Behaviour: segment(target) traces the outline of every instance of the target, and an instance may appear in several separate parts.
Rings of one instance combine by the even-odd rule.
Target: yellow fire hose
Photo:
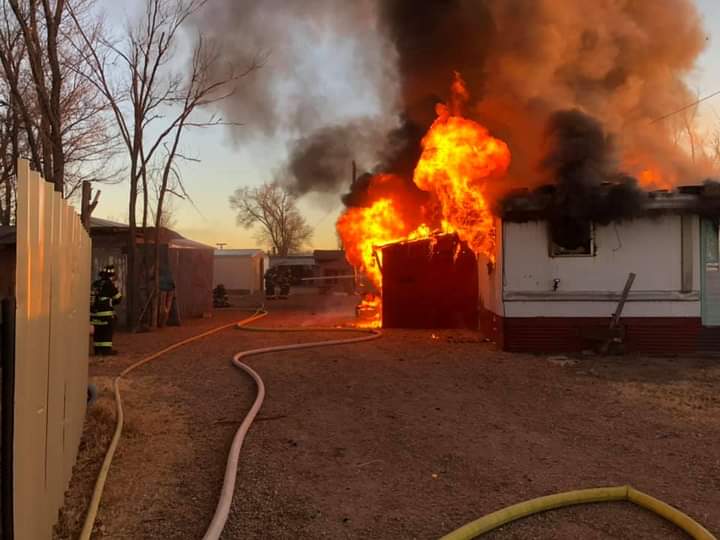
[[[550,495],[533,499],[510,506],[487,515],[477,520],[473,521],[442,537],[441,540],[470,540],[511,522],[535,514],[572,505],[619,501],[629,501],[664,518],[679,527],[696,540],[718,540],[708,530],[688,516],[675,508],[653,497],[628,486],[617,486],[579,490]]]
[[[123,411],[119,388],[120,379],[141,366],[187,344],[234,326],[244,330],[260,332],[297,332],[360,331],[370,335],[354,338],[296,344],[262,348],[239,352],[233,357],[233,364],[248,373],[256,383],[257,393],[254,403],[236,433],[229,453],[223,485],[216,511],[203,540],[219,540],[229,514],[236,478],[240,451],[245,437],[264,400],[265,391],[263,382],[259,375],[240,360],[247,357],[274,352],[353,343],[375,339],[381,336],[380,331],[347,328],[261,328],[244,326],[267,315],[265,310],[257,310],[253,315],[240,321],[224,325],[176,343],[133,364],[120,373],[113,382],[117,419],[116,428],[97,480],[80,539],[89,540],[92,532],[110,466],[122,432],[123,422]],[[469,540],[516,520],[538,513],[573,505],[617,501],[628,501],[653,512],[676,525],[697,540],[718,540],[707,529],[682,512],[655,498],[628,486],[619,486],[572,491],[537,498],[504,508],[471,522],[444,536],[440,540]]]

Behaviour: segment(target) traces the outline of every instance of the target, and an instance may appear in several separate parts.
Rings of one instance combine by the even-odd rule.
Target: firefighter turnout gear
[[[122,295],[113,282],[113,278],[115,274],[114,266],[108,264],[99,274],[99,279],[93,282],[92,287],[91,310],[91,323],[95,329],[93,333],[95,354],[100,355],[114,354],[113,345],[113,334],[115,322],[114,306],[120,303],[122,299]]]
[[[282,267],[272,267],[266,271],[264,278],[265,284],[265,291],[266,299],[271,300],[276,298],[283,299],[287,299],[290,291],[291,281],[291,277],[290,270]]]
[[[265,294],[267,299],[275,299],[275,286],[277,270],[276,268],[269,268],[266,272],[264,277],[265,285]]]
[[[289,270],[281,270],[278,274],[276,280],[276,286],[279,290],[278,298],[283,299],[287,299],[289,295],[291,280]]]

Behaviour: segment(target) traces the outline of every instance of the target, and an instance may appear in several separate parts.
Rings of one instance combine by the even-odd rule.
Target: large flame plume
[[[430,237],[433,233],[453,231],[477,253],[483,253],[493,259],[495,234],[492,215],[486,195],[488,183],[500,180],[506,174],[511,158],[508,146],[502,141],[491,136],[481,124],[462,116],[462,109],[469,96],[461,75],[456,73],[449,105],[441,104],[437,106],[437,117],[422,141],[422,152],[413,176],[416,186],[430,195],[428,204],[421,206],[405,204],[402,191],[382,189],[385,185],[392,185],[392,176],[383,174],[373,177],[369,193],[376,191],[382,195],[370,201],[368,206],[348,208],[337,221],[337,229],[345,248],[348,260],[353,266],[361,268],[379,291],[382,287],[378,247],[388,243]]]
[[[484,253],[492,259],[494,252],[494,241],[493,218],[485,193],[488,182],[500,179],[506,174],[511,158],[508,146],[502,141],[491,136],[483,126],[474,121],[461,116],[462,108],[468,98],[466,87],[460,75],[456,72],[452,90],[451,107],[441,104],[437,106],[438,117],[422,141],[422,153],[414,174],[414,182],[421,189],[433,193],[439,202],[443,218],[476,253]]]

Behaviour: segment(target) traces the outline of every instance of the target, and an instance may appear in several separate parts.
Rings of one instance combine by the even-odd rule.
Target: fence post
[[[4,298],[1,303],[0,354],[2,372],[1,429],[0,470],[0,482],[2,538],[9,540],[14,539],[14,500],[13,496],[14,486],[14,418],[15,384],[15,298]]]

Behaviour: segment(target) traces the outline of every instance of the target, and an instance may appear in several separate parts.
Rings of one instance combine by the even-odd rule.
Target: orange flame
[[[478,123],[460,116],[460,108],[467,100],[468,94],[460,75],[456,73],[453,88],[452,109],[442,104],[437,107],[438,117],[422,141],[423,152],[414,172],[414,181],[419,188],[434,193],[440,202],[443,218],[476,253],[484,253],[493,259],[495,240],[493,217],[484,193],[487,183],[504,177],[510,163],[510,150],[504,142],[489,135],[488,131]]]
[[[502,178],[510,164],[510,151],[504,142],[490,136],[483,126],[461,116],[461,110],[469,99],[469,94],[461,77],[456,72],[449,106],[437,105],[438,116],[422,141],[423,152],[414,172],[414,182],[421,189],[434,195],[441,214],[433,226],[424,223],[413,229],[408,223],[417,224],[428,209],[414,207],[410,210],[397,198],[403,196],[389,188],[395,178],[390,175],[378,175],[372,179],[370,190],[377,188],[379,195],[369,206],[349,208],[338,220],[337,229],[345,247],[347,260],[354,266],[362,269],[378,290],[382,288],[382,278],[378,263],[379,252],[376,247],[400,241],[427,238],[437,231],[446,233],[455,232],[476,252],[482,252],[494,259],[495,234],[492,215],[483,192],[487,182]],[[415,212],[410,217],[406,212]]]
[[[355,324],[356,326],[362,328],[379,328],[381,325],[381,317],[382,301],[380,296],[367,293],[357,308],[358,315],[362,314],[362,320]],[[368,312],[370,316],[365,315]]]
[[[376,246],[400,240],[408,234],[407,228],[393,202],[390,198],[380,198],[368,207],[356,207],[350,208],[338,219],[337,229],[342,239],[346,252],[346,257],[352,266],[361,268],[376,287],[381,288],[381,275],[376,258]]]
[[[672,189],[674,182],[663,174],[659,168],[651,167],[643,170],[637,175],[638,182],[643,189]]]
[[[409,204],[401,190],[396,190],[394,182],[399,179],[392,175],[380,174],[373,177],[368,192],[369,206],[348,208],[338,220],[337,229],[345,247],[347,260],[355,267],[362,269],[380,292],[382,285],[382,278],[378,262],[379,252],[376,248],[385,244],[431,237],[436,232],[455,233],[477,254],[483,254],[494,262],[496,236],[493,216],[488,199],[489,188],[504,178],[510,165],[511,153],[505,142],[490,135],[487,129],[479,123],[462,116],[462,110],[469,100],[469,94],[461,75],[456,73],[451,89],[452,95],[448,105],[440,104],[436,107],[437,117],[422,140],[422,153],[414,171],[413,180],[418,188],[431,194],[431,202],[424,206]],[[648,167],[648,160],[632,161],[641,187],[666,187],[673,181],[663,175],[657,167]],[[380,308],[378,297],[372,307]]]

